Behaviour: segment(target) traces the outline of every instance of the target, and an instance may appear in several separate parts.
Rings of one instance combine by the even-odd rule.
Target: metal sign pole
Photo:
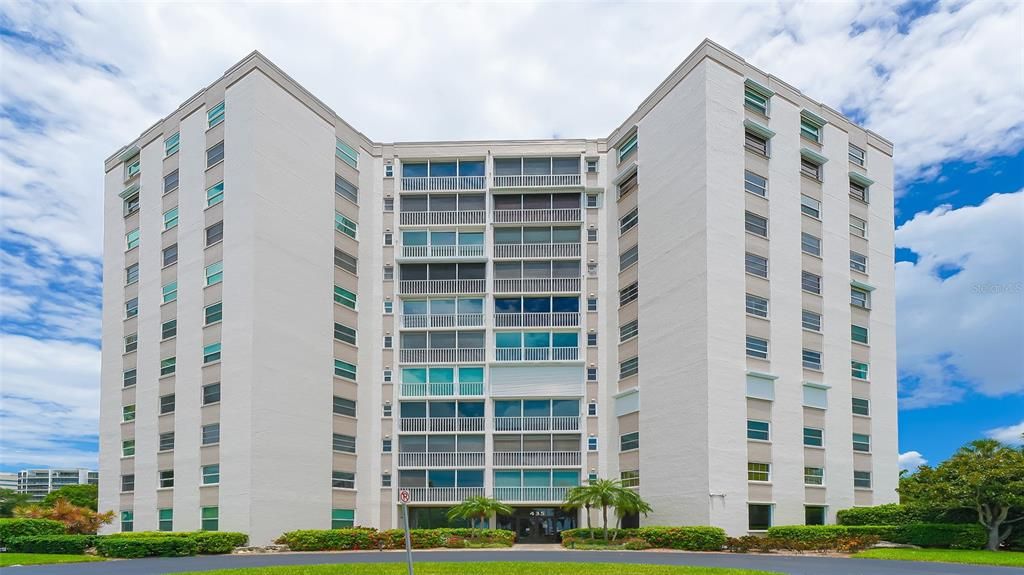
[[[408,569],[408,575],[414,575],[411,538],[409,526],[408,507],[407,503],[411,499],[411,495],[407,490],[402,490],[399,494],[403,512],[404,532],[406,556]]]

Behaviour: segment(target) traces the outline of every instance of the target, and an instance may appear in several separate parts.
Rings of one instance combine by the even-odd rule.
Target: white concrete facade
[[[36,501],[42,500],[50,493],[66,486],[73,485],[98,484],[98,471],[81,468],[48,468],[46,469],[30,469],[22,470],[17,473],[0,473],[0,487],[15,490],[20,493],[29,495]]]
[[[891,144],[706,40],[608,139],[375,144],[256,52],[107,161],[101,426],[101,507],[122,513],[112,530],[215,529],[248,532],[255,543],[268,543],[285,530],[350,525],[397,527],[396,489],[411,488],[424,526],[434,512],[470,495],[483,494],[553,515],[566,488],[595,476],[626,479],[656,510],[642,524],[718,524],[734,535],[759,530],[762,511],[776,524],[802,524],[820,511],[830,523],[840,508],[894,502],[897,477]],[[563,529],[576,519],[551,515],[541,523],[512,520],[512,528]],[[749,85],[770,94],[767,115],[743,104]],[[768,258],[767,279],[744,273],[745,252]],[[745,149],[746,132],[771,133],[768,155]],[[745,169],[768,179],[766,197],[744,191]],[[746,335],[770,341],[766,360],[745,354]],[[769,299],[767,318],[746,313],[746,293]],[[767,219],[767,238],[745,231],[745,211]],[[801,114],[821,122],[819,143],[801,136]],[[748,439],[748,420],[769,423],[769,440]],[[823,160],[819,179],[801,175],[801,157]],[[801,231],[820,238],[820,255],[801,253]],[[870,291],[870,310],[851,305],[851,285]],[[750,462],[770,465],[770,481],[747,480]],[[801,271],[821,277],[820,295],[801,290]],[[868,203],[851,198],[851,181],[870,182]],[[802,349],[821,352],[821,370],[802,367]],[[801,212],[801,193],[821,201],[817,218]],[[802,328],[802,309],[821,314],[820,331]],[[867,221],[868,239],[851,235],[850,215]],[[868,256],[867,272],[851,270],[851,250]],[[823,469],[822,485],[805,485],[806,467]],[[852,325],[868,327],[869,344],[851,342]],[[853,451],[852,434],[869,435],[870,451]],[[867,154],[863,167],[849,163],[850,143]],[[869,365],[870,378],[853,378],[851,360]],[[868,415],[853,414],[852,398],[871,400]],[[805,446],[806,429],[821,430],[822,446]],[[138,298],[138,316],[126,318],[126,302]],[[207,282],[217,263],[223,263],[222,281]],[[639,223],[620,231],[635,207]],[[208,201],[223,181],[223,202]],[[207,161],[223,141],[223,160]],[[618,151],[635,134],[636,150]],[[207,238],[221,224],[224,240]]]

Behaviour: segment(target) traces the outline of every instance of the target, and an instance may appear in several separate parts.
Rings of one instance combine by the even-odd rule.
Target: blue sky
[[[257,48],[361,130],[379,140],[592,137],[608,134],[706,36],[895,142],[897,184],[897,286],[902,462],[940,461],[966,441],[987,435],[1013,441],[1024,429],[1024,372],[1017,357],[1024,344],[1024,9],[1019,2],[935,2],[600,4],[398,4],[262,5],[149,3],[134,5],[8,2],[0,5],[0,469],[72,465],[95,466],[98,405],[102,160]]]

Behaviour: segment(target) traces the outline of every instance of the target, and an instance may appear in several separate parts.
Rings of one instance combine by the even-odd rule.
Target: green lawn
[[[1001,566],[1024,567],[1024,552],[968,550],[942,549],[871,549],[855,554],[855,558],[941,562]]]
[[[468,563],[416,563],[415,568],[416,575],[578,575],[583,572],[589,575],[777,575],[772,572],[735,569],[709,568],[705,567],[585,563],[534,563],[512,562]],[[178,574],[180,575],[407,575],[407,566],[403,563],[382,564],[349,564],[244,568]]]
[[[0,553],[0,567],[8,567],[16,565],[32,565],[62,563],[86,562],[97,561],[104,561],[104,558],[86,555],[35,554],[21,553],[6,553]]]

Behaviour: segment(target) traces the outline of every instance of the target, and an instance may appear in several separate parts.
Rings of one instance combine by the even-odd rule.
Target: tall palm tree
[[[614,505],[616,512],[616,532],[619,528],[623,517],[630,514],[641,514],[646,516],[654,510],[651,505],[642,499],[637,491],[625,487],[620,494]]]
[[[459,519],[469,521],[475,539],[477,535],[476,526],[478,521],[482,522],[487,520],[493,515],[510,515],[514,512],[511,507],[497,500],[483,496],[471,496],[450,509],[447,514],[448,520],[455,520]]]
[[[592,527],[590,510],[591,506],[589,498],[589,492],[585,490],[582,486],[571,488],[567,493],[562,507],[571,511],[577,511],[581,509],[585,510],[587,530],[591,539],[595,538]]]
[[[593,507],[600,507],[602,511],[602,519],[603,537],[606,542],[609,536],[608,529],[608,508],[613,507],[620,494],[624,489],[618,480],[602,479],[588,481],[588,485],[575,487],[568,492],[566,498],[567,503],[579,507],[586,505]]]

